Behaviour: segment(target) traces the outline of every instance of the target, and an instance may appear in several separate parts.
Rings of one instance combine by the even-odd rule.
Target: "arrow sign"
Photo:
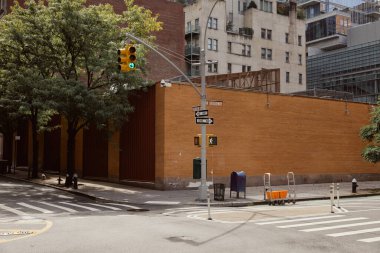
[[[208,116],[208,110],[200,110],[195,112],[195,117],[199,117]]]
[[[213,124],[214,122],[213,118],[196,118],[196,124]]]

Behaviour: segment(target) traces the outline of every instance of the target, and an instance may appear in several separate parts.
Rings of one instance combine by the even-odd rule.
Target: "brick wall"
[[[258,93],[212,88],[207,88],[208,99],[223,100],[223,107],[208,106],[209,115],[214,118],[215,124],[207,127],[207,132],[218,135],[218,146],[207,149],[208,169],[208,180],[212,181],[210,171],[213,170],[215,182],[229,183],[230,172],[243,170],[247,173],[247,185],[263,185],[263,173],[272,173],[273,184],[286,183],[286,172],[294,171],[297,183],[344,181],[352,180],[352,175],[363,180],[380,179],[380,166],[363,161],[360,154],[365,144],[359,139],[359,129],[369,121],[369,106],[365,104],[310,98]],[[157,100],[165,104],[157,107],[156,145],[159,149],[156,156],[164,156],[157,159],[156,170],[162,172],[157,174],[156,183],[167,188],[188,186],[192,181],[192,158],[200,156],[200,148],[193,145],[193,137],[200,132],[200,125],[195,124],[192,106],[200,105],[200,99],[191,86],[174,84],[172,88],[157,88]]]

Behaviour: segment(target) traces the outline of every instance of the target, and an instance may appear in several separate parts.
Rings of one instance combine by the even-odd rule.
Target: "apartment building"
[[[200,50],[204,48],[206,62],[210,62],[206,66],[206,75],[211,75],[244,72],[280,68],[280,92],[287,93],[306,90],[306,66],[305,21],[297,17],[296,3],[292,1],[286,3],[268,0],[227,0],[223,1],[207,0],[191,1],[184,9],[185,13],[185,37],[186,41],[185,56],[187,60],[187,71],[190,76],[199,76],[199,64]]]

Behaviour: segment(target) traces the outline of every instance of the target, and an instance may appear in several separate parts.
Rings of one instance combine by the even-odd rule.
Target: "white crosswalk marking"
[[[45,209],[31,205],[23,202],[16,203],[18,204],[18,205],[26,207],[46,214],[50,214],[53,213],[53,212],[46,209]]]
[[[380,241],[380,237],[372,237],[374,238],[369,238],[357,240],[357,241],[366,242],[376,242]]]
[[[51,206],[55,208],[56,208],[72,213],[76,213],[77,211],[73,209],[66,207],[61,206],[46,202],[41,201],[38,203],[41,203],[45,205]]]
[[[133,209],[141,209],[141,208],[134,206],[125,204],[111,203],[106,203],[109,205],[113,205],[127,207]]]
[[[0,208],[9,212],[22,216],[26,216],[27,214],[21,211],[7,206],[3,204],[0,204]]]
[[[261,225],[275,224],[284,223],[288,223],[302,221],[316,220],[321,219],[330,219],[340,217],[345,217],[345,215],[332,215],[330,216],[321,216],[315,217],[301,218],[297,219],[279,220],[275,221],[263,222],[256,223],[254,224]]]
[[[101,211],[98,209],[94,208],[81,205],[67,202],[59,202],[66,205],[70,205],[76,207],[77,207],[88,210],[93,211]]]
[[[380,231],[380,227],[378,228],[373,228],[369,229],[359,230],[344,232],[339,233],[327,234],[327,236],[334,237],[340,237],[350,235],[362,234],[367,233]]]
[[[87,204],[95,206],[101,207],[112,210],[117,211],[123,210],[122,209],[114,207],[104,205],[92,203],[85,203]]]
[[[338,223],[342,222],[351,221],[362,220],[367,219],[369,219],[364,217],[361,217],[357,218],[352,218],[346,219],[334,220],[322,221],[318,222],[304,223],[295,224],[282,226],[276,226],[279,228],[291,228],[295,227],[310,226],[323,224]]]
[[[359,226],[367,225],[378,224],[380,223],[380,221],[371,221],[369,222],[365,222],[349,224],[339,225],[335,226],[321,227],[309,229],[301,230],[299,231],[306,232],[310,232],[319,231],[335,229],[344,228]]]

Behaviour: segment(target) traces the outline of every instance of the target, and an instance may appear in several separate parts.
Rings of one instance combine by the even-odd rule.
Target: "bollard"
[[[330,195],[331,213],[334,213],[333,207],[333,203],[334,195],[333,196],[334,192],[334,186],[332,183],[330,186]]]
[[[354,178],[353,177],[352,184],[352,193],[357,193],[356,187],[357,188],[358,187],[357,180]]]
[[[340,191],[339,183],[337,183],[337,190],[336,188],[337,194],[337,206],[340,210],[340,207],[341,209],[339,201],[340,197],[339,189]]]
[[[210,205],[210,191],[208,187],[207,190],[207,194],[208,208],[208,220],[212,220],[211,216]]]
[[[75,173],[73,176],[73,187],[74,189],[78,189],[78,175]]]
[[[61,180],[62,182],[63,180],[60,176],[60,174],[58,180],[57,178],[58,184],[59,185],[61,184]]]

